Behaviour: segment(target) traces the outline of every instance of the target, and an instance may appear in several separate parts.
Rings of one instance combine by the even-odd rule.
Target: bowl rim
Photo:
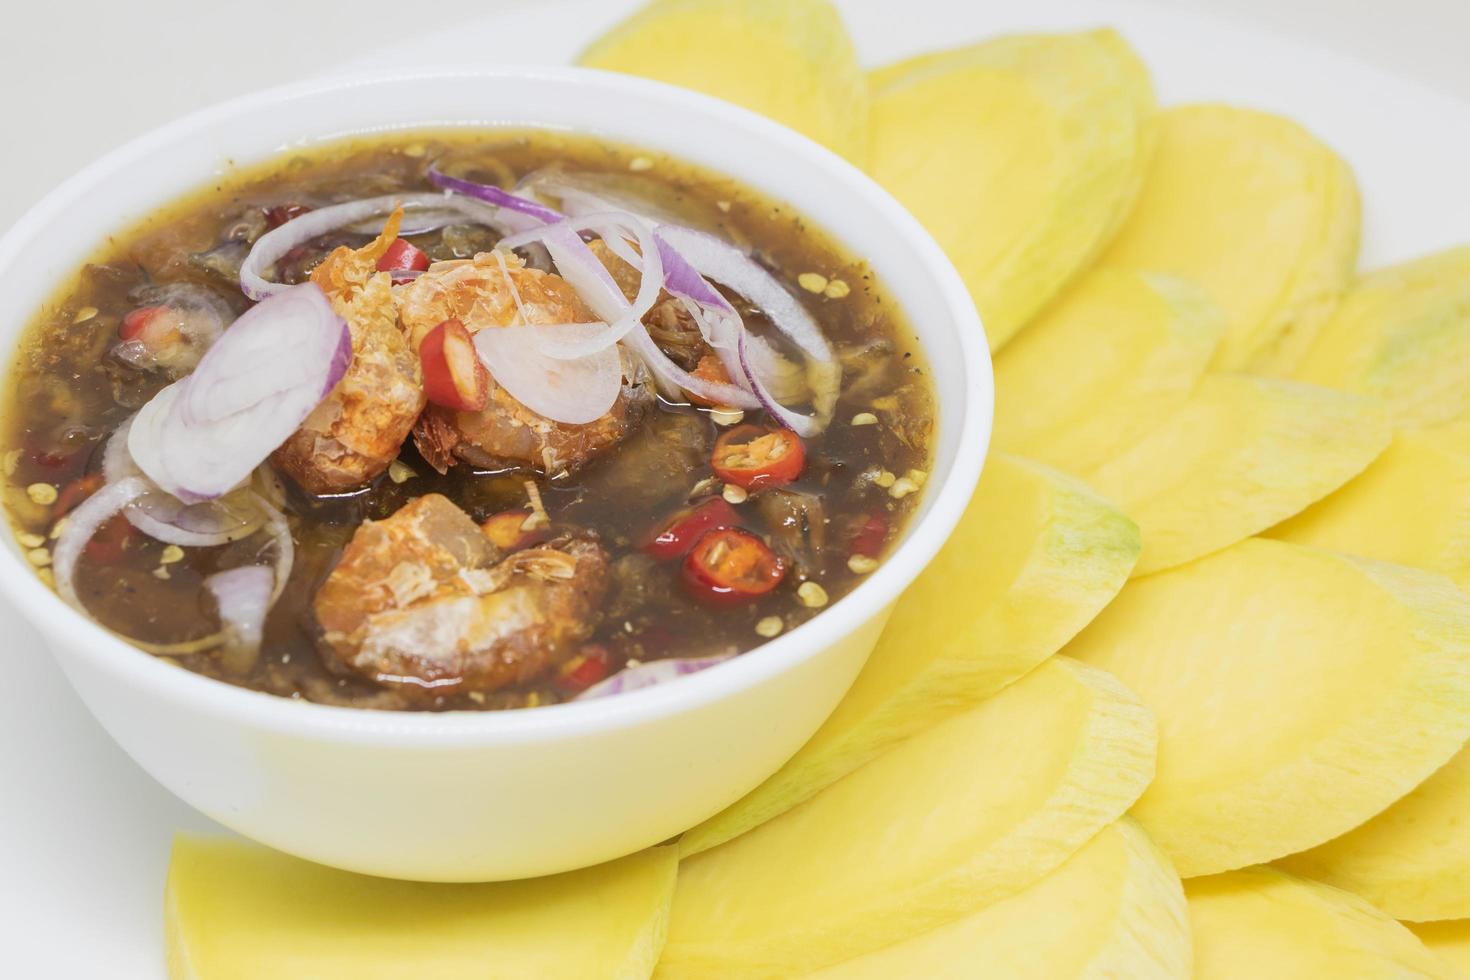
[[[803,624],[724,663],[668,683],[605,698],[525,709],[428,711],[385,710],[314,703],[245,688],[182,668],[133,646],[65,602],[33,573],[13,546],[0,548],[0,587],[51,648],[61,644],[157,696],[258,729],[404,747],[497,742],[528,743],[589,734],[684,713],[737,694],[792,669],[847,636],[902,593],[947,541],[972,495],[989,448],[993,410],[993,379],[989,350],[979,316],[963,280],[935,241],[888,192],[848,161],[815,142],[763,116],[714,97],[641,78],[581,67],[450,66],[348,72],[267,88],[191,112],[124,143],[71,176],[33,205],[0,238],[0,268],[4,268],[39,228],[127,164],[224,120],[265,111],[293,100],[408,81],[483,82],[509,78],[587,86],[660,104],[669,111],[710,116],[783,152],[801,156],[831,174],[834,193],[860,198],[920,259],[939,294],[962,355],[962,405],[939,406],[958,426],[957,452],[948,475],[927,487],[928,511],[914,519],[901,543],[852,591]],[[362,129],[304,135],[303,144],[368,132]],[[421,128],[429,124],[385,124],[373,132]]]

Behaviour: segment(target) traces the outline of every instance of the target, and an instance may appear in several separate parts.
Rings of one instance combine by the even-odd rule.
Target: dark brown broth
[[[109,358],[121,319],[161,284],[184,281],[206,286],[239,313],[248,306],[234,281],[208,267],[239,252],[226,239],[243,224],[259,226],[259,209],[289,203],[311,206],[404,190],[430,190],[423,170],[435,159],[464,176],[505,185],[545,165],[619,174],[681,219],[745,245],[803,301],[844,359],[843,393],[832,427],[808,445],[808,468],[792,489],[821,499],[824,543],[796,556],[795,571],[778,590],[745,607],[713,609],[681,593],[676,564],[655,564],[638,553],[638,540],[697,494],[719,493],[708,466],[708,452],[720,430],[705,410],[660,401],[649,422],[623,446],[568,479],[538,481],[552,521],[596,530],[623,572],[608,601],[608,615],[593,638],[614,652],[614,662],[748,650],[764,641],[755,624],[775,615],[788,630],[821,611],[801,603],[796,587],[812,578],[836,601],[863,577],[848,567],[852,535],[875,512],[885,516],[895,540],[921,494],[896,498],[872,477],[927,471],[934,408],[918,343],[863,263],[845,254],[797,213],[716,175],[667,158],[581,137],[492,131],[419,133],[341,142],[233,173],[110,239],[30,325],[12,365],[3,433],[5,500],[15,531],[39,563],[51,545],[54,507],[35,503],[27,492],[34,483],[60,488],[97,469],[107,436],[167,381]],[[328,669],[316,652],[310,598],[360,521],[386,517],[415,496],[444,492],[477,520],[526,502],[525,473],[475,473],[461,465],[442,478],[419,459],[410,442],[400,458],[417,475],[399,484],[385,475],[361,493],[319,500],[292,490],[288,502],[298,554],[289,587],[268,621],[265,652],[249,674],[229,677],[210,652],[171,657],[185,667],[259,690],[323,703],[404,708],[395,694]],[[201,581],[212,572],[254,560],[267,546],[263,534],[216,549],[187,549],[182,559],[164,564],[165,545],[135,535],[115,565],[83,560],[76,575],[79,594],[97,620],[126,637],[152,644],[174,644],[214,632],[218,618]],[[512,707],[555,702],[566,694],[551,679],[491,694],[442,698],[432,708]],[[496,241],[487,229],[451,228],[411,239],[434,259],[467,258]],[[344,232],[277,269],[282,279],[297,281],[333,246],[367,241]],[[849,294],[834,298],[802,289],[796,280],[807,271],[847,284]],[[770,540],[772,530],[753,497],[738,508]],[[858,413],[874,413],[879,424],[852,425]]]

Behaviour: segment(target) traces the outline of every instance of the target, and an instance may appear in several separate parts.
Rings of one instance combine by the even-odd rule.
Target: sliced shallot
[[[57,540],[52,557],[52,567],[58,593],[71,605],[81,611],[85,609],[76,591],[74,578],[77,563],[86,545],[102,526],[115,517],[148,490],[148,482],[138,477],[130,477],[104,486],[68,514],[64,530]]]
[[[586,689],[573,700],[581,700],[623,693],[660,684],[670,680],[706,669],[729,659],[732,654],[691,658],[674,658],[651,661],[626,668],[613,676]]]
[[[259,565],[248,565],[216,573],[206,578],[203,583],[216,600],[224,639],[222,664],[233,673],[242,673],[255,663],[260,653],[266,616],[273,602],[272,597],[274,574],[271,568]]]
[[[239,277],[242,290],[248,298],[258,301],[292,287],[268,281],[264,274],[292,250],[330,232],[356,229],[364,221],[390,213],[401,205],[411,220],[415,209],[437,213],[453,210],[474,221],[507,231],[519,226],[502,220],[501,213],[478,202],[440,193],[389,194],[320,208],[300,214],[257,239],[241,267]]]
[[[350,331],[318,286],[306,282],[266,299],[238,319],[207,354],[193,374],[161,391],[136,415],[127,446],[139,468],[162,489],[188,504],[218,498],[237,486],[297,429],[342,378],[352,358]]]

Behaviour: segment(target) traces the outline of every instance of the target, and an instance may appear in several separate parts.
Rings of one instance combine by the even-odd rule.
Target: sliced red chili
[[[705,381],[727,384],[731,384],[732,380],[719,357],[711,351],[702,356],[691,374],[695,377]],[[697,394],[686,390],[685,394],[692,403],[706,407],[715,407],[716,403]]]
[[[578,654],[559,668],[555,681],[556,686],[566,694],[574,695],[582,692],[609,676],[612,668],[612,655],[606,646],[599,644],[585,644]]]
[[[290,202],[266,208],[264,212],[269,229],[277,228],[302,215],[310,212],[312,208],[298,203]]]
[[[62,488],[52,509],[52,518],[58,520],[64,516],[102,488],[105,482],[101,473],[90,473],[75,479]]]
[[[726,482],[752,490],[788,484],[800,476],[805,464],[805,449],[801,439],[789,429],[769,429],[752,425],[742,425],[725,432],[716,442],[712,457],[712,466],[716,475]]]
[[[124,316],[118,328],[118,336],[124,340],[134,340],[139,338],[157,318],[167,310],[167,306],[159,305],[139,307],[133,310]]]
[[[849,548],[850,555],[877,558],[881,555],[890,531],[890,523],[887,517],[882,511],[874,510],[855,528]]]
[[[721,497],[712,497],[694,507],[682,509],[675,514],[655,533],[642,544],[642,551],[659,560],[669,560],[683,557],[703,534],[717,527],[734,527],[741,523],[739,516],[731,505]]]
[[[733,605],[748,601],[770,592],[782,581],[786,572],[786,563],[758,537],[746,531],[734,528],[717,528],[704,534],[685,558],[682,578],[686,591],[700,600],[717,605]]]
[[[394,241],[378,261],[376,267],[378,271],[394,272],[403,270],[422,271],[427,270],[431,263],[428,255],[406,240],[399,238]],[[411,281],[411,277],[395,278],[394,283]]]
[[[452,410],[474,412],[483,410],[488,402],[490,390],[490,376],[474,346],[470,333],[459,319],[448,319],[434,327],[424,338],[420,346],[420,358],[423,370],[425,394],[430,402]]]
[[[84,547],[84,551],[87,558],[98,564],[114,564],[121,561],[138,532],[124,516],[118,515],[101,526]]]
[[[491,516],[481,526],[482,530],[492,543],[506,551],[519,550],[547,540],[550,535],[550,527],[545,525],[529,530],[524,529],[524,523],[533,515],[529,509],[518,508],[500,512]]]

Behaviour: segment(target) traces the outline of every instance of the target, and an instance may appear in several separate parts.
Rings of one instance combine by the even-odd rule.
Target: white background
[[[344,66],[564,59],[632,0],[551,0],[416,4],[395,0],[245,0],[170,0],[70,3],[9,1],[0,17],[1,229],[57,182],[125,139],[207,102]],[[1151,13],[1148,0],[952,0],[908,0],[896,16],[893,0],[838,0],[851,20],[865,59],[876,60],[997,30],[1118,23],[1141,45],[1166,98],[1233,97],[1297,113],[1347,153],[1367,192],[1365,258],[1377,262],[1469,238],[1470,111],[1329,58],[1292,59],[1280,44],[1245,33],[1188,23],[1193,10],[1301,43],[1335,49],[1461,97],[1470,96],[1470,60],[1463,53],[1470,29],[1467,0],[1158,0]],[[31,630],[0,600],[0,976],[157,978],[161,971],[160,899],[169,839],[175,830],[210,826],[154,785],[111,743],[75,700]],[[1189,50],[1175,53],[1169,43],[1176,29],[1189,36]]]

